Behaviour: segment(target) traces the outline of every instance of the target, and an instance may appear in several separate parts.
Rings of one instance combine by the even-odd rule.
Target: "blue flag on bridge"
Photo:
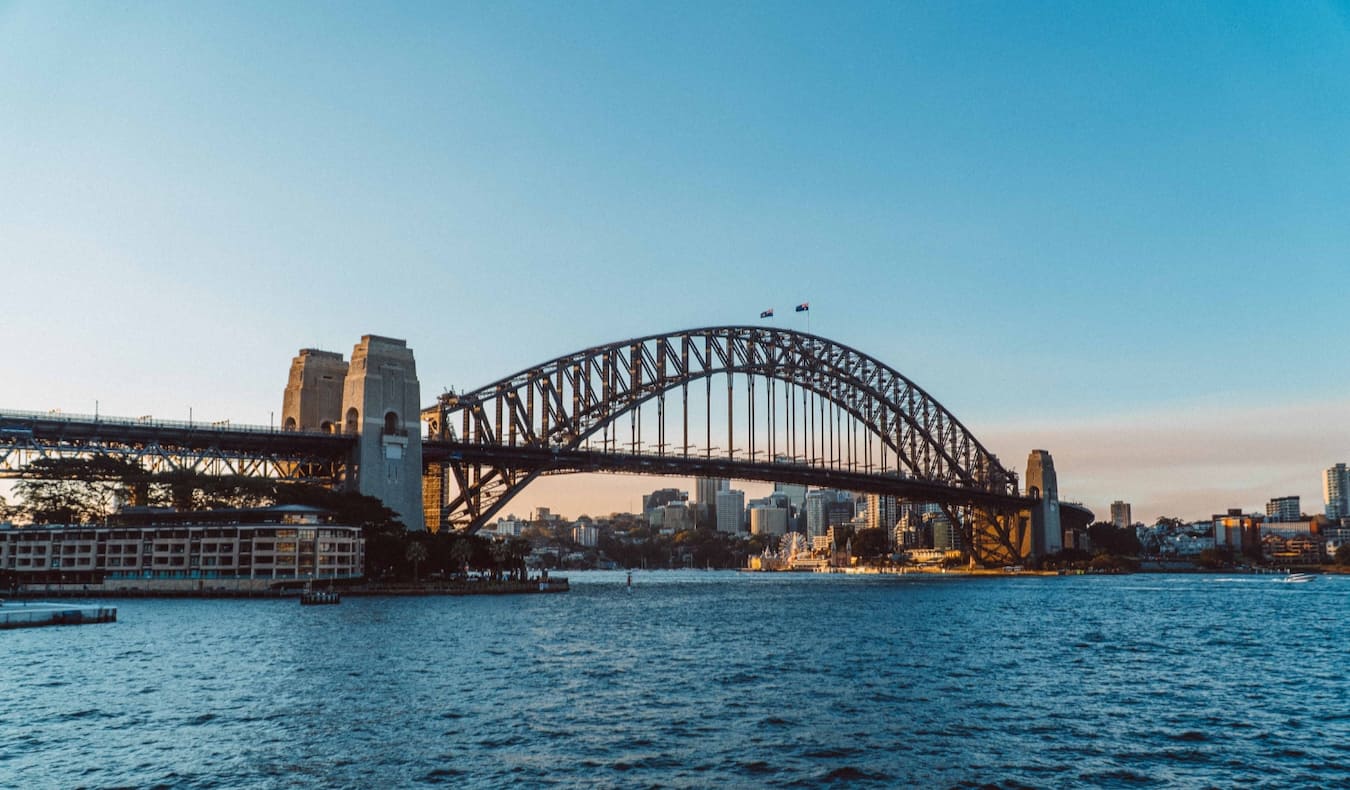
[[[804,312],[809,311],[809,302],[803,302],[795,307],[795,312]]]
[[[760,318],[766,318],[773,317],[774,313],[774,309],[768,309],[760,313]]]

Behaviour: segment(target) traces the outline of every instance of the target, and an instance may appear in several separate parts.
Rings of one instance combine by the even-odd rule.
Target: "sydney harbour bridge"
[[[964,543],[977,563],[1004,564],[1033,560],[1060,548],[1061,520],[1086,523],[1092,515],[1081,507],[1060,503],[1049,453],[1032,452],[1024,491],[1017,478],[954,415],[914,382],[876,358],[817,335],[769,327],[724,325],[625,339],[558,357],[468,392],[446,392],[423,408],[411,350],[399,339],[364,336],[347,362],[340,354],[306,348],[293,361],[279,428],[0,410],[0,477],[23,477],[37,458],[109,456],[130,459],[153,471],[188,469],[208,474],[265,476],[349,487],[382,499],[410,525],[474,531],[488,523],[512,498],[540,476],[594,472],[688,476],[794,483],[938,504],[962,534]]]

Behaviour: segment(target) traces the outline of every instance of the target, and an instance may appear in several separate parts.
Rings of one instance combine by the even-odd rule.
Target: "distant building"
[[[1287,496],[1270,499],[1266,506],[1266,520],[1278,522],[1296,522],[1301,519],[1300,496]]]
[[[1335,520],[1350,516],[1350,470],[1345,463],[1338,463],[1324,471],[1323,478],[1323,486],[1325,509],[1325,515],[1329,518]]]
[[[700,512],[700,518],[705,521],[715,521],[716,511],[716,498],[718,491],[730,489],[730,481],[722,478],[695,478],[695,490],[696,504]]]
[[[511,536],[513,537],[522,535],[527,525],[527,523],[519,519],[514,515],[510,515],[505,518],[497,520],[494,531],[501,536]]]
[[[578,523],[572,529],[572,538],[574,542],[584,547],[593,548],[598,545],[599,532],[598,528],[593,525],[584,523]]]
[[[896,497],[892,496],[869,494],[867,498],[866,523],[868,529],[884,529],[889,535],[899,520],[899,503]]]
[[[683,502],[688,500],[688,492],[673,488],[657,489],[649,494],[643,496],[642,503],[643,511],[665,506],[673,502]]]
[[[659,509],[663,515],[660,525],[663,532],[670,534],[693,529],[695,525],[693,513],[683,502],[672,502]]]
[[[912,509],[906,509],[902,512],[898,522],[894,529],[892,545],[896,548],[905,550],[931,548],[931,527],[927,527],[924,523],[924,517]]]
[[[1215,548],[1228,548],[1235,552],[1241,552],[1253,549],[1259,544],[1259,517],[1246,515],[1239,509],[1229,509],[1226,514],[1215,514],[1212,519]]]
[[[716,517],[717,531],[735,534],[743,531],[745,504],[745,496],[743,491],[729,489],[718,491],[716,498]]]
[[[809,492],[806,497],[805,507],[806,523],[806,534],[811,537],[824,535],[830,526],[845,523],[851,519],[853,512],[852,495],[845,492],[827,489],[823,489]]]
[[[757,505],[749,509],[749,517],[750,533],[757,534],[783,535],[787,533],[788,512],[786,508]]]
[[[1111,504],[1111,519],[1114,526],[1121,529],[1129,528],[1133,523],[1130,503],[1117,500]]]
[[[957,551],[963,549],[964,545],[960,531],[945,515],[930,516],[931,522],[933,548],[937,550]]]
[[[789,500],[794,511],[800,513],[804,509],[806,500],[808,494],[806,485],[789,483],[776,482],[774,485],[774,493],[785,495]]]

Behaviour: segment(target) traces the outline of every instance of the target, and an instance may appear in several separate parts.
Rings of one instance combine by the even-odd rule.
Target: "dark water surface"
[[[664,572],[636,574],[633,594],[623,591],[623,574],[573,574],[573,592],[549,596],[345,600],[339,607],[301,607],[294,601],[120,601],[117,624],[0,632],[0,787],[342,787],[555,785],[570,786],[978,786],[1345,786],[1350,783],[1349,578],[1287,586],[1269,577],[1163,576],[1029,578],[863,577]]]

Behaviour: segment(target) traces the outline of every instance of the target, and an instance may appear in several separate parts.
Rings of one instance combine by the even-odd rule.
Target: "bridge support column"
[[[413,353],[402,340],[366,335],[354,348],[344,385],[342,407],[342,432],[359,434],[355,452],[355,486],[360,493],[379,498],[412,530],[425,527],[423,512],[420,385],[417,378]]]
[[[1063,550],[1063,542],[1057,488],[1057,478],[1052,458],[1048,450],[1032,450],[1029,456],[1026,478],[1027,496],[1039,499],[1039,503],[1030,508],[1031,524],[1022,548],[1023,556],[1034,562],[1049,554],[1055,554]]]
[[[425,529],[430,532],[439,532],[444,520],[445,506],[445,487],[446,469],[444,465],[437,463],[430,463],[424,466],[422,474],[423,519]]]

